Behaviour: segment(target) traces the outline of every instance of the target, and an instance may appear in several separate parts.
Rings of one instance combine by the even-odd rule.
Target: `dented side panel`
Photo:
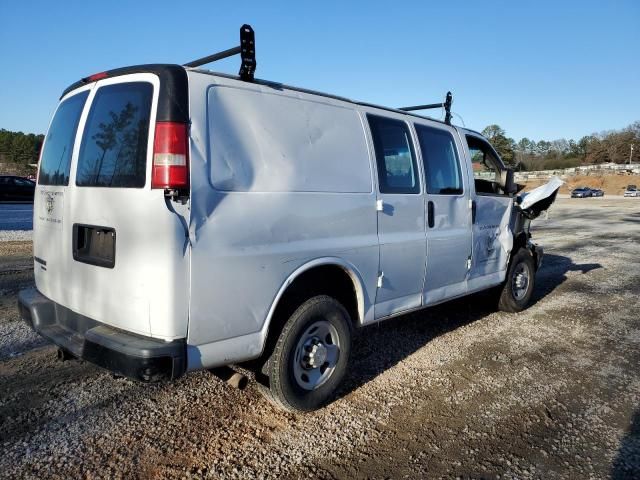
[[[513,233],[510,224],[514,201],[512,197],[501,195],[482,194],[476,192],[474,178],[469,149],[466,139],[466,134],[479,135],[464,129],[458,128],[467,166],[468,181],[472,186],[472,200],[475,206],[475,217],[470,227],[472,231],[472,255],[470,268],[467,280],[467,293],[489,288],[498,284],[504,280],[508,262],[513,246]]]
[[[505,196],[477,195],[476,220],[473,226],[473,243],[472,268],[469,278],[479,277],[506,270],[508,260],[513,244],[513,233],[510,227],[510,223],[513,199]]]
[[[259,354],[272,304],[293,273],[321,259],[335,257],[362,285],[362,316],[367,317],[373,314],[379,255],[375,201],[369,155],[360,118],[355,110],[348,111],[338,101],[314,102],[310,95],[280,91],[270,87],[253,85],[249,94],[243,82],[189,72],[191,116],[191,217],[188,225],[191,254],[191,292],[188,340],[190,347],[190,368],[222,363],[223,345],[232,342],[235,356],[247,358]],[[301,140],[297,126],[300,122],[310,134]],[[339,158],[326,158],[327,153]]]

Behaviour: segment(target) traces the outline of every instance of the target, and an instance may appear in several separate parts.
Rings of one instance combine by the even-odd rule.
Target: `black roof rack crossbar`
[[[184,64],[185,67],[197,67],[239,54],[241,55],[241,65],[239,75],[242,80],[252,82],[254,79],[254,75],[257,64],[255,57],[255,38],[253,29],[250,25],[246,24],[240,28],[240,45]]]
[[[445,124],[451,125],[452,114],[451,113],[451,108],[453,100],[450,90],[446,95],[445,101],[442,103],[438,103],[421,105],[406,107],[399,108],[399,110],[406,111],[426,110],[429,109],[444,108],[446,113],[445,118]]]

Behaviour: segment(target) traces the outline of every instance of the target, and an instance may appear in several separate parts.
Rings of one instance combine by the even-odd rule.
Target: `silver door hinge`
[[[384,209],[383,200],[379,199],[380,200],[376,200],[376,211],[382,212]]]
[[[467,267],[467,270],[470,270],[471,268],[472,261],[472,257],[470,256],[469,256],[466,263]]]
[[[377,288],[382,288],[383,284],[384,272],[380,272],[380,273],[377,280]]]

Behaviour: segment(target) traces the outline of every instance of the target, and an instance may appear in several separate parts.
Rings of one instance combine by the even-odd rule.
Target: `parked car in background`
[[[592,192],[590,188],[586,187],[578,187],[571,192],[571,198],[581,198],[590,197],[592,196]]]
[[[604,191],[600,189],[590,189],[593,197],[600,197],[604,196]]]
[[[624,197],[636,197],[640,196],[640,192],[635,185],[631,184],[633,185],[628,185],[627,188],[624,193]]]
[[[33,202],[35,189],[35,182],[25,178],[17,176],[3,175],[0,178],[0,201],[22,201]]]

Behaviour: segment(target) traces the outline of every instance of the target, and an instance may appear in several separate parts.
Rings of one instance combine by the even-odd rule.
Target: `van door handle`
[[[429,228],[433,228],[434,226],[434,205],[432,201],[428,201],[427,208],[428,220],[428,224]]]
[[[476,214],[477,207],[476,202],[475,200],[472,200],[471,206],[472,220],[472,224],[475,224]]]

